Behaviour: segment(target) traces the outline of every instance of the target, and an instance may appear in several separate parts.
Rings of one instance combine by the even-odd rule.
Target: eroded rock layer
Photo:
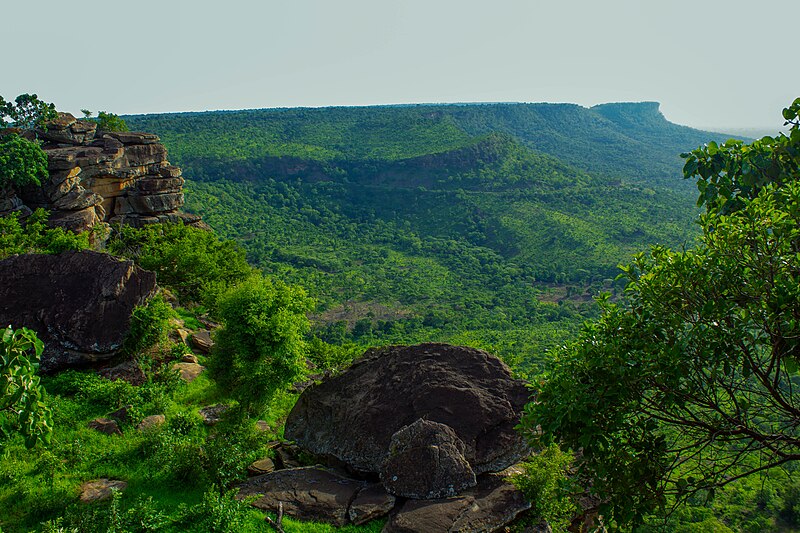
[[[16,193],[24,204],[24,209],[9,195],[7,210],[0,204],[0,211],[43,208],[51,211],[50,224],[74,231],[86,231],[101,223],[122,223],[137,226],[153,223],[182,220],[190,224],[199,224],[199,217],[179,212],[184,202],[182,186],[184,182],[180,168],[171,165],[167,159],[166,149],[156,135],[136,132],[106,132],[98,129],[94,122],[77,119],[69,113],[59,113],[59,117],[36,132],[19,132],[29,138],[38,137],[48,157],[49,179],[39,186],[29,186]]]

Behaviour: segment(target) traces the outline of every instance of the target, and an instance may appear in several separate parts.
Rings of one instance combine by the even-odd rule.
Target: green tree
[[[28,93],[17,96],[13,103],[6,100],[0,95],[0,126],[4,126],[8,125],[19,128],[26,129],[31,129],[42,126],[45,121],[55,119],[57,115],[54,104],[41,101],[36,94],[26,94]]]
[[[47,179],[48,175],[48,169],[47,156],[37,143],[29,141],[13,133],[6,135],[0,136],[0,189],[10,185],[14,187],[20,187],[30,184],[40,185],[42,180]]]
[[[297,379],[305,369],[306,344],[303,337],[310,327],[306,314],[312,307],[312,302],[301,288],[290,286],[278,281],[272,282],[259,275],[255,275],[224,293],[218,301],[218,312],[224,326],[217,334],[213,356],[209,361],[210,370],[215,380],[238,401],[241,408],[246,414],[258,414],[264,409],[274,394]]]
[[[44,344],[39,340],[34,332],[25,328],[14,330],[9,326],[0,333],[0,434],[5,435],[18,431],[24,436],[26,446],[32,447],[39,443],[49,443],[52,427],[52,416],[50,410],[44,402],[44,390],[36,373]]]
[[[707,145],[686,155],[685,177],[696,177],[705,214],[699,219],[704,232],[698,247],[680,252],[656,246],[622,269],[628,283],[622,300],[613,304],[607,296],[599,299],[603,314],[599,320],[587,325],[577,341],[557,351],[555,367],[537,383],[536,399],[528,405],[521,425],[535,443],[558,442],[577,451],[579,472],[605,502],[601,513],[620,524],[637,523],[647,512],[687,497],[712,496],[715,488],[749,475],[800,459],[800,374],[800,134],[800,98],[783,112],[791,132],[745,145],[738,141]]]
[[[117,132],[127,132],[129,129],[124,119],[113,113],[103,111],[99,111],[95,121],[98,125],[98,129],[106,131]]]

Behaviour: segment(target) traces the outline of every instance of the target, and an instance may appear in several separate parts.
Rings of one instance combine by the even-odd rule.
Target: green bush
[[[86,232],[78,234],[73,233],[62,228],[49,228],[46,224],[49,213],[42,209],[37,209],[22,224],[17,213],[13,213],[6,217],[0,217],[0,259],[19,254],[38,253],[53,254],[71,250],[89,249],[90,245],[89,239],[90,235]]]
[[[532,512],[535,517],[545,519],[551,526],[555,533],[565,532],[578,508],[572,495],[575,489],[569,475],[569,471],[573,458],[572,454],[560,450],[557,445],[551,445],[539,453],[522,463],[523,473],[513,477],[512,481],[532,504]]]
[[[218,295],[232,285],[247,278],[252,271],[241,249],[233,241],[221,241],[214,233],[178,223],[174,224],[154,224],[144,228],[118,227],[107,245],[110,253],[132,259],[140,266],[157,274],[159,284],[174,290],[183,302],[199,302],[212,309]]]
[[[27,140],[15,134],[0,135],[0,189],[10,185],[14,187],[22,187],[29,184],[40,185],[42,181],[48,178],[47,156],[38,144]]]
[[[124,344],[124,350],[129,354],[136,354],[166,340],[167,333],[169,328],[169,319],[175,316],[173,309],[164,299],[162,295],[158,294],[154,297],[144,306],[138,306],[133,310],[130,321],[130,328]]]
[[[213,378],[238,401],[242,410],[250,414],[260,414],[277,391],[287,386],[301,375],[305,367],[306,343],[302,337],[309,329],[309,322],[305,312],[311,311],[312,303],[302,289],[255,275],[224,293],[218,301],[218,313],[225,326],[217,333],[213,355],[209,360],[209,369]]]

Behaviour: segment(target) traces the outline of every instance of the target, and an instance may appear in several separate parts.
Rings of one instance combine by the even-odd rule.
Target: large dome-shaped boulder
[[[528,450],[520,435],[514,430],[529,394],[524,382],[513,378],[507,366],[495,356],[477,349],[440,344],[425,344],[416,346],[397,346],[369,350],[345,372],[305,390],[290,414],[285,427],[285,436],[314,454],[331,457],[362,473],[378,473],[387,457],[393,435],[402,428],[422,419],[449,426],[465,446],[463,455],[475,473],[500,471],[523,458]]]
[[[119,260],[107,254],[90,251],[69,251],[54,255],[18,255],[0,261],[0,326],[26,327],[35,330],[46,346],[41,361],[41,369],[47,372],[107,360],[117,354],[128,332],[131,313],[135,306],[144,304],[156,290],[156,274],[135,266],[132,261]]]

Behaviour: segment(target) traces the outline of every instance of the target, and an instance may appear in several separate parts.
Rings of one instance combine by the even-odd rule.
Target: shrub
[[[305,366],[306,344],[302,337],[309,328],[309,322],[305,313],[311,310],[311,301],[301,288],[286,285],[279,281],[273,282],[259,276],[252,276],[246,281],[230,289],[219,298],[218,313],[225,327],[218,331],[213,356],[209,361],[209,369],[213,378],[238,401],[241,408],[249,414],[256,414],[262,411],[276,392],[301,376]]]
[[[578,509],[572,496],[574,488],[568,474],[573,458],[572,454],[560,450],[557,445],[551,445],[526,461],[522,465],[524,472],[513,477],[512,481],[532,504],[532,511],[534,516],[545,519],[551,526],[554,532],[565,532]]]
[[[124,344],[124,350],[130,354],[138,353],[165,340],[169,326],[169,319],[175,316],[171,306],[165,301],[162,295],[158,294],[154,297],[144,306],[138,306],[133,310],[130,321],[130,329]]]

